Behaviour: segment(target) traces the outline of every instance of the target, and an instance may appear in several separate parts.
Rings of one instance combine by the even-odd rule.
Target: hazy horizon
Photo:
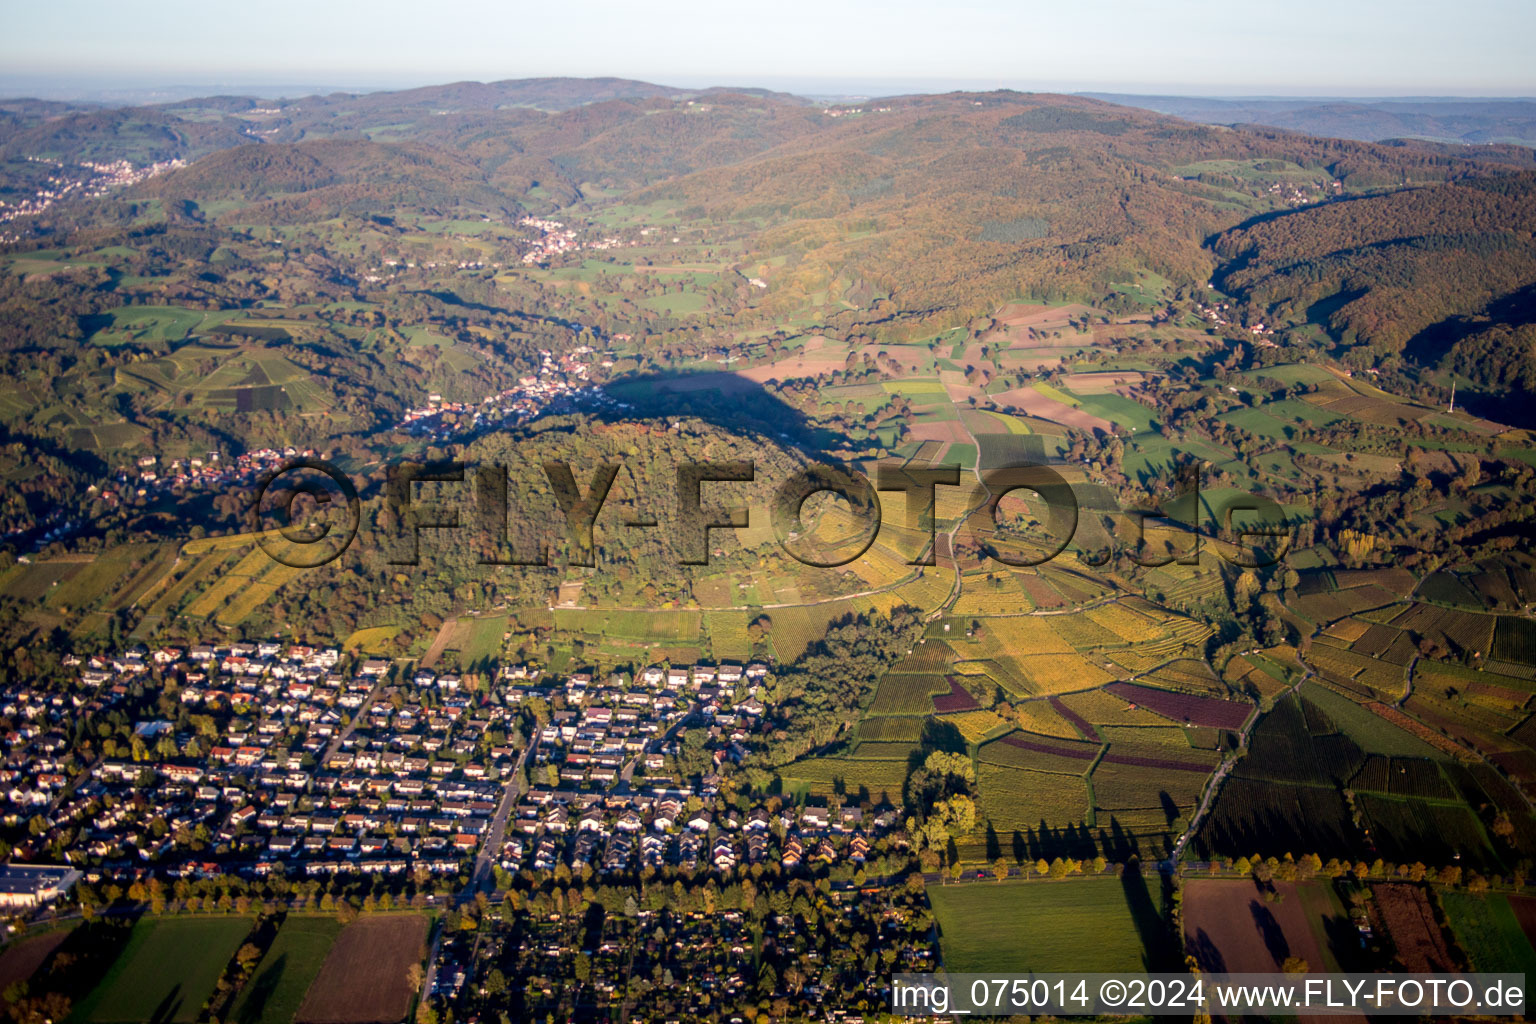
[[[89,0],[67,5],[28,5],[12,12],[0,50],[1,80],[101,92],[225,88],[285,95],[288,91],[389,89],[467,80],[613,76],[692,88],[721,84],[757,86],[823,95],[872,95],[988,88],[1210,97],[1515,97],[1536,95],[1536,78],[1524,44],[1536,31],[1536,6],[1516,0],[1468,0],[1452,9],[1424,0],[1405,0],[1389,10],[1358,0],[1300,0],[1281,10],[1240,9],[1214,0],[1172,0],[1154,10],[1123,0],[1086,0],[1070,9],[1033,1],[978,0],[940,12],[912,1],[831,5],[789,0],[763,16],[732,14],[686,0],[660,0],[643,8],[605,3],[576,20],[544,6],[472,2],[430,12],[398,0],[318,5],[281,0],[221,30],[190,0],[131,7]]]
[[[877,81],[859,78],[696,78],[688,76],[639,77],[620,75],[513,75],[490,77],[412,77],[393,80],[299,80],[189,76],[161,79],[128,75],[111,77],[0,73],[0,100],[31,98],[61,102],[152,104],[213,95],[245,95],[260,98],[292,99],[308,95],[397,91],[467,82],[487,83],[530,78],[625,78],[678,89],[736,88],[773,90],[811,98],[875,98],[905,94],[1009,90],[1028,92],[1245,102],[1415,102],[1536,101],[1536,87],[1525,93],[1465,92],[1314,91],[1273,89],[1261,93],[1199,86],[1190,83],[1038,82],[944,78]]]

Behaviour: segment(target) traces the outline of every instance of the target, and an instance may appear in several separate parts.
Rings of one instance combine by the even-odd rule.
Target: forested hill
[[[24,222],[26,245],[52,245],[81,229],[110,232],[158,221],[156,230],[231,231],[250,225],[295,226],[348,218],[396,230],[392,221],[499,225],[512,233],[526,214],[592,222],[615,205],[666,212],[695,244],[732,247],[739,268],[774,266],[773,287],[751,297],[754,322],[789,319],[816,305],[815,323],[835,335],[898,343],[932,337],[1016,299],[1085,301],[1119,313],[1139,304],[1125,296],[1139,275],[1155,275],[1159,294],[1202,294],[1214,274],[1249,302],[1242,318],[1317,318],[1342,340],[1397,353],[1426,331],[1425,351],[1470,339],[1457,356],[1482,364],[1485,379],[1522,380],[1509,337],[1470,338],[1479,325],[1519,328],[1504,308],[1531,284],[1530,174],[1508,150],[1319,139],[1274,129],[1213,127],[1089,98],[1005,91],[893,97],[856,106],[823,107],[764,90],[687,92],[617,79],[548,79],[275,101],[222,96],[146,108],[65,112],[29,104],[8,105],[15,123],[0,136],[0,156],[17,181],[33,181],[49,160],[194,158],[191,163],[90,202],[57,204]],[[327,292],[355,289],[351,274],[329,274]],[[1459,336],[1446,343],[1436,326],[1457,317]],[[199,273],[196,288],[217,287],[226,275]]]
[[[1395,187],[1497,171],[1467,155],[1310,138],[1283,132],[1205,127],[1081,98],[1001,92],[897,98],[871,115],[847,119],[748,159],[656,184],[640,193],[641,199],[689,204],[716,220],[755,216],[765,221],[764,250],[795,249],[807,267],[835,266],[871,280],[891,294],[892,314],[874,323],[889,338],[915,336],[959,315],[981,315],[1003,297],[1024,294],[1046,299],[1106,293],[1134,267],[1147,267],[1175,281],[1203,284],[1217,264],[1204,242],[1212,235],[1243,220],[1256,174],[1309,176],[1314,201],[1336,194],[1315,189],[1331,179],[1344,191]]]
[[[66,161],[128,159],[141,163],[179,158],[192,160],[219,149],[258,143],[286,143],[338,137],[387,141],[418,139],[449,148],[474,148],[488,140],[501,140],[490,147],[503,157],[520,151],[520,140],[508,136],[528,124],[547,124],[556,114],[612,105],[614,110],[637,109],[718,105],[735,96],[787,107],[806,106],[808,101],[786,93],[751,88],[687,90],[619,78],[537,78],[484,83],[464,82],[405,90],[361,94],[339,93],[282,100],[245,96],[214,96],[139,107],[112,108],[21,99],[0,101],[0,159],[35,157]],[[562,124],[593,123],[590,117],[575,117]]]
[[[229,207],[229,217],[247,223],[295,224],[344,215],[368,216],[403,208],[512,216],[521,209],[509,190],[490,181],[481,166],[447,149],[415,143],[377,143],[364,140],[329,139],[303,143],[242,146],[210,155],[177,172],[150,179],[132,191],[132,196],[190,203],[194,212],[210,206]]]
[[[1303,189],[1312,201],[1331,198],[1330,180],[1346,193],[1509,170],[1469,154],[1315,139],[1277,131],[1211,128],[1084,98],[1007,92],[896,97],[866,109],[820,109],[762,94],[719,92],[688,98],[657,96],[610,99],[552,114],[522,106],[488,106],[478,86],[449,86],[434,97],[465,102],[410,120],[423,104],[405,94],[361,98],[356,106],[249,114],[259,138],[138,186],[132,195],[169,201],[167,207],[235,223],[294,223],[346,214],[362,216],[405,210],[501,220],[567,208],[625,192],[641,203],[666,203],[700,224],[749,221],[761,226],[751,243],[761,259],[794,253],[801,286],[775,291],[787,303],[816,288],[827,267],[885,293],[887,301],[854,317],[869,334],[899,341],[984,314],[1010,297],[1101,298],[1141,267],[1190,286],[1204,284],[1216,266],[1205,240],[1273,204],[1258,200],[1267,181]]]
[[[1402,352],[1422,363],[1434,363],[1450,352],[1458,371],[1484,384],[1530,388],[1534,382],[1531,330],[1536,314],[1532,299],[1536,273],[1536,172],[1458,181],[1333,203],[1269,218],[1219,235],[1211,248],[1228,262],[1217,282],[1280,320],[1306,318],[1325,324],[1334,337],[1347,344],[1366,344],[1388,353]]]

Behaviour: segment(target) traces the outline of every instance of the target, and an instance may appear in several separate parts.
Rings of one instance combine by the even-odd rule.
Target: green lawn
[[[1081,396],[1075,404],[1086,412],[1108,420],[1122,427],[1130,427],[1138,433],[1144,433],[1156,429],[1157,421],[1152,411],[1136,400],[1115,394]]]
[[[131,1024],[152,1020],[166,1024],[193,1024],[229,961],[252,929],[252,919],[243,917],[224,918],[144,918],[136,924],[126,947],[100,985],[77,1007],[70,1020],[78,1024]]]
[[[1439,895],[1446,917],[1460,944],[1470,958],[1474,970],[1485,972],[1521,972],[1536,976],[1536,952],[1525,935],[1506,897],[1497,894],[1477,895],[1469,893],[1441,891]]]
[[[939,926],[945,968],[951,972],[1106,972],[1163,969],[1158,958],[1174,947],[1163,914],[1160,879],[1154,874],[1141,876],[996,881],[992,879],[946,885],[930,884],[927,891]]]
[[[461,653],[462,661],[466,664],[476,664],[499,656],[502,648],[503,636],[508,624],[508,618],[505,614],[473,618],[469,633],[469,642]]]
[[[286,920],[250,980],[238,995],[228,1020],[232,1024],[289,1024],[297,1012],[308,989],[342,927],[334,917],[291,917]]]
[[[958,463],[962,469],[973,469],[976,465],[978,454],[977,445],[956,442],[950,444],[944,455],[944,462],[949,463]]]
[[[645,298],[639,303],[650,309],[662,313],[669,311],[676,316],[683,316],[699,312],[705,307],[707,296],[701,292],[695,291],[687,291],[680,293],[669,293]]]
[[[126,306],[105,315],[110,321],[93,334],[91,341],[95,344],[108,346],[134,341],[169,344],[184,339],[205,320],[202,311],[176,306],[147,306]]]

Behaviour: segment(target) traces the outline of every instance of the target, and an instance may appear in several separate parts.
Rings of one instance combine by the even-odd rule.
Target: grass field
[[[398,626],[365,627],[355,631],[347,638],[343,645],[344,650],[359,650],[366,654],[378,655],[386,652],[389,644],[400,631]]]
[[[929,887],[928,892],[938,924],[945,969],[951,972],[1055,972],[1078,971],[1100,972],[1158,970],[1161,956],[1174,948],[1163,913],[1159,878],[1127,873],[1123,878],[1101,877],[1059,880],[988,880]]]
[[[191,1024],[199,1018],[204,1005],[233,954],[251,931],[252,922],[248,917],[209,919],[183,918],[143,919],[136,925],[125,949],[100,985],[77,1008],[71,1020],[93,1024],[135,1024],[149,1020],[169,1024]]]
[[[461,619],[459,623],[459,634],[454,638],[462,643],[459,649],[461,663],[466,666],[478,665],[500,656],[504,636],[508,623],[508,618],[505,614]]]
[[[691,610],[621,611],[557,608],[554,613],[555,626],[560,630],[591,636],[660,641],[692,641],[699,639],[703,619],[700,612]]]
[[[249,981],[237,997],[228,1020],[234,1024],[290,1024],[298,1010],[326,955],[343,927],[334,917],[291,917],[286,920]]]
[[[1513,972],[1536,975],[1536,954],[1507,898],[1497,894],[1478,894],[1444,891],[1439,896],[1447,921],[1469,959],[1474,970],[1484,972]]]

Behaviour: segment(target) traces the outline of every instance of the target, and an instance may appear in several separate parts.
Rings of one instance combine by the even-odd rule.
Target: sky
[[[1245,0],[974,0],[951,5],[930,0],[777,0],[705,3],[664,0],[423,3],[419,0],[279,0],[237,5],[197,0],[6,0],[0,19],[0,85],[35,84],[37,92],[221,85],[303,91],[323,87],[359,89],[544,76],[617,76],[685,87],[758,85],[812,94],[873,94],[958,88],[1128,92],[1218,96],[1260,95],[1363,96],[1536,96],[1536,66],[1529,49],[1536,32],[1536,0],[1292,0],[1261,4]]]

